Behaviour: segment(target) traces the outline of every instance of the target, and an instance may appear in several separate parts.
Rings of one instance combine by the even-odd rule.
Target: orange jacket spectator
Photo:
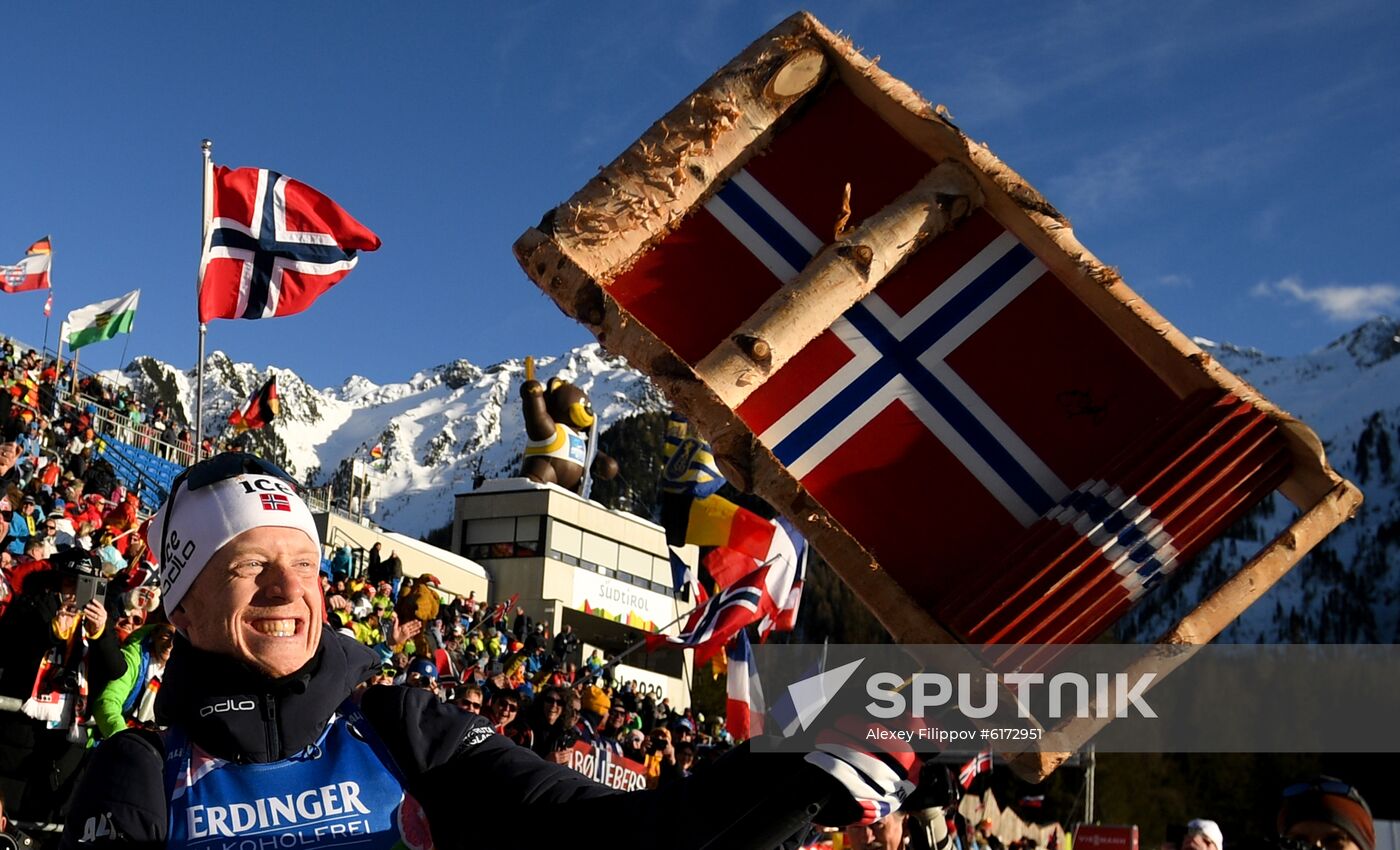
[[[128,492],[123,502],[109,510],[102,519],[103,525],[117,533],[124,532],[135,528],[137,524],[137,516],[139,497],[134,492]]]

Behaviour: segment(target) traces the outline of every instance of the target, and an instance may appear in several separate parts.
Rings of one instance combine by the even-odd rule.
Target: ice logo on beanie
[[[185,539],[182,543],[178,531],[172,528],[169,532],[166,545],[167,549],[166,562],[162,571],[162,590],[167,593],[185,568],[193,558],[197,548],[195,541],[191,539]]]

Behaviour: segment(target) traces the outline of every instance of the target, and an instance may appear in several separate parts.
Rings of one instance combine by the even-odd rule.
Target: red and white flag
[[[760,558],[743,551],[728,547],[717,547],[705,556],[704,565],[718,588],[724,588],[747,575],[760,566],[767,565],[766,588],[768,596],[774,603],[774,611],[763,618],[759,634],[765,638],[773,631],[790,632],[795,626],[806,569],[808,549],[805,539],[787,519],[781,517],[769,521],[774,527],[764,557]]]
[[[199,320],[272,318],[300,313],[356,266],[358,252],[380,248],[381,239],[329,198],[306,184],[269,170],[249,168],[232,169],[221,166],[214,171],[213,215],[201,263]]]
[[[43,310],[44,315],[46,318],[51,316],[52,312],[53,300],[52,290],[50,289],[49,293],[46,299]]]
[[[648,651],[667,646],[695,649],[694,663],[700,665],[716,654],[735,633],[774,610],[774,603],[767,591],[766,583],[769,566],[763,566],[716,594],[693,611],[679,636],[648,634],[645,638]]]
[[[52,253],[50,237],[46,236],[32,244],[26,251],[26,256],[14,265],[0,266],[0,291],[7,293],[16,293],[50,288],[50,274]]]
[[[990,750],[979,753],[959,770],[959,781],[964,790],[970,787],[976,776],[984,772],[990,772],[992,768],[992,756]]]

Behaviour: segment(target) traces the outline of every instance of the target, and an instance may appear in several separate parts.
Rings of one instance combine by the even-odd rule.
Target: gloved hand
[[[835,779],[849,795],[852,806],[833,802],[823,819],[832,821],[831,825],[867,825],[897,810],[918,784],[922,761],[908,743],[895,737],[889,729],[866,719],[847,717],[837,721],[836,728],[818,734],[816,751],[808,754],[804,759]]]

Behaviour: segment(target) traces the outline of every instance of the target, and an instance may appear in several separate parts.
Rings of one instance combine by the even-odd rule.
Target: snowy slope
[[[283,461],[289,471],[316,487],[346,474],[351,458],[368,459],[368,448],[382,442],[385,456],[370,469],[372,519],[388,528],[417,537],[450,521],[453,493],[469,489],[473,476],[500,477],[515,474],[526,437],[518,394],[525,372],[523,360],[509,360],[484,369],[462,360],[420,372],[399,383],[380,385],[355,375],[336,388],[313,389],[290,370],[232,362],[219,351],[209,357],[206,376],[205,433],[220,434],[230,412],[274,373],[277,377],[282,413],[269,428],[256,433],[263,447]],[[660,407],[661,398],[642,376],[592,344],[557,356],[536,357],[536,377],[542,381],[558,375],[583,387],[589,393],[602,430],[629,414]],[[139,358],[117,379],[130,381],[146,399],[161,399],[178,407],[188,422],[194,409],[194,376],[148,358]]]
[[[1226,641],[1400,642],[1400,322],[1384,317],[1372,320],[1317,351],[1294,358],[1271,357],[1259,351],[1198,339],[1198,344],[1280,406],[1298,417],[1320,435],[1333,468],[1361,488],[1366,499],[1356,518],[1341,527],[1221,636]],[[1216,544],[1144,603],[1124,624],[1124,635],[1136,639],[1155,639],[1171,623],[1296,516],[1296,509],[1278,495],[1235,529],[1233,536]]]

